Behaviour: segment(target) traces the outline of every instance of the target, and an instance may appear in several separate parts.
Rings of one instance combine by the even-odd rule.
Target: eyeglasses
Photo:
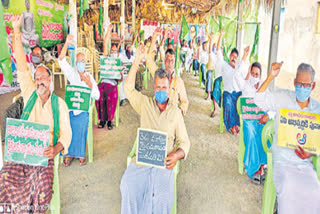
[[[296,81],[295,84],[300,87],[309,88],[311,88],[313,83],[314,82],[308,83],[304,83]]]

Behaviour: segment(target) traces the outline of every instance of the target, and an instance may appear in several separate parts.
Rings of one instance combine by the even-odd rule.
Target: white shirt
[[[88,85],[83,81],[81,79],[79,74],[76,70],[76,69],[71,66],[66,60],[66,58],[65,58],[62,60],[58,59],[58,62],[61,69],[64,74],[70,83],[70,85],[82,86],[83,87],[88,87]],[[100,93],[96,82],[90,73],[86,72],[85,71],[85,75],[89,75],[90,76],[90,80],[92,84],[91,94],[91,98],[98,100],[100,97]],[[77,110],[73,110],[73,113],[76,115],[80,114],[82,111]]]
[[[284,166],[288,164],[298,166],[308,165],[312,165],[312,158],[306,159],[304,160],[296,155],[294,149],[280,147],[277,145],[278,131],[279,109],[282,108],[297,110],[319,114],[320,114],[320,103],[311,98],[308,107],[301,109],[296,100],[296,95],[294,91],[279,89],[273,92],[268,91],[261,93],[256,93],[254,101],[259,107],[265,110],[271,110],[276,112],[276,116],[274,122],[275,133],[273,139],[273,143],[271,148],[273,163]]]
[[[205,66],[208,62],[209,58],[208,52],[202,50],[200,53],[199,59],[199,63],[201,64],[205,64]]]
[[[240,91],[237,86],[233,84],[233,77],[235,73],[235,70],[239,68],[241,64],[241,62],[234,67],[236,68],[231,67],[231,66],[229,63],[225,62],[222,54],[222,50],[219,50],[217,54],[218,63],[220,67],[221,74],[223,82],[223,90],[228,92],[231,93],[235,91],[237,92]]]

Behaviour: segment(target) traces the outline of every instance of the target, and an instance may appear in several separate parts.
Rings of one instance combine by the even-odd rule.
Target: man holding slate
[[[299,146],[295,149],[279,147],[278,136],[283,134],[279,132],[279,112],[283,109],[297,110],[311,113],[320,114],[320,103],[310,97],[312,91],[315,87],[316,83],[314,82],[315,72],[311,65],[303,63],[299,65],[294,82],[295,91],[283,90],[277,90],[273,92],[266,91],[269,85],[279,73],[283,63],[273,63],[269,74],[266,80],[261,86],[255,96],[255,103],[261,108],[265,110],[271,110],[277,112],[274,122],[275,132],[271,149],[273,162],[273,181],[277,193],[278,207],[278,213],[291,213],[289,214],[299,213],[318,214],[320,209],[320,183],[317,177],[316,172],[312,163],[312,158],[314,155],[307,152]],[[317,141],[318,144],[320,139],[313,139],[310,136],[308,140]],[[314,132],[320,131],[315,129]],[[289,142],[293,144],[296,142]]]
[[[135,80],[139,65],[146,55],[146,46],[140,45],[136,52],[136,56],[125,82],[125,92],[132,106],[140,116],[140,128],[144,129],[153,130],[159,132],[155,138],[159,140],[165,132],[167,136],[166,149],[168,155],[163,161],[163,169],[149,166],[138,166],[134,163],[130,164],[123,175],[120,186],[122,198],[121,213],[170,213],[174,198],[174,181],[173,168],[179,159],[185,159],[188,153],[190,147],[190,143],[181,110],[168,99],[168,95],[170,88],[170,74],[161,68],[157,69],[154,75],[154,85],[155,97],[149,97],[138,92],[135,88]],[[155,149],[161,149],[161,145],[152,145],[153,140],[150,140],[149,145]],[[145,132],[144,140],[152,132]]]
[[[12,23],[14,30],[14,48],[17,61],[18,77],[18,81],[20,85],[22,95],[26,104],[21,119],[46,125],[49,125],[50,129],[49,147],[45,149],[43,155],[49,159],[47,167],[25,165],[9,162],[4,166],[0,172],[0,203],[11,203],[14,208],[14,213],[44,213],[48,207],[52,196],[53,172],[53,158],[61,152],[67,155],[69,146],[71,139],[71,131],[67,105],[64,101],[50,91],[49,87],[51,83],[51,71],[43,65],[37,66],[35,73],[35,81],[33,81],[29,66],[27,64],[26,59],[21,40],[21,35],[20,28],[22,21],[22,16],[19,15],[12,18]]]
[[[59,65],[64,74],[67,78],[71,86],[67,86],[67,90],[73,88],[77,89],[77,87],[71,87],[74,86],[81,86],[81,91],[76,92],[80,96],[82,91],[89,91],[91,96],[88,93],[89,100],[83,100],[90,107],[91,97],[96,100],[99,100],[100,94],[97,84],[91,74],[85,71],[85,55],[82,53],[78,53],[76,57],[76,69],[71,66],[66,60],[66,56],[67,50],[69,45],[73,45],[73,35],[68,35],[65,43],[58,60]],[[72,138],[68,153],[64,161],[64,166],[69,166],[74,158],[79,158],[79,162],[81,166],[86,164],[85,154],[86,150],[86,144],[88,127],[89,117],[88,108],[84,111],[81,109],[77,110],[73,110],[73,108],[68,108],[70,109],[69,113],[72,131]],[[67,94],[66,92],[66,99],[68,99]],[[80,102],[75,104],[79,104],[80,109]]]

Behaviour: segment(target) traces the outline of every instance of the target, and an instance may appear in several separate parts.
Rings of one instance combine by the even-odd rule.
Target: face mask
[[[41,58],[38,56],[36,56],[32,55],[32,62],[35,64],[40,64],[41,62]]]
[[[115,58],[117,58],[117,54],[110,54],[110,57]]]
[[[254,86],[261,81],[260,80],[259,78],[256,78],[251,75],[250,74],[249,81],[249,82],[251,86]]]
[[[155,97],[156,101],[160,103],[161,104],[162,104],[167,101],[168,98],[167,93],[168,92],[162,91],[158,91],[155,93]]]
[[[300,102],[304,102],[310,97],[311,91],[311,87],[307,88],[298,86],[295,86],[295,89],[296,97]]]
[[[83,72],[85,71],[85,63],[83,62],[77,62],[77,67],[78,71],[82,73]]]

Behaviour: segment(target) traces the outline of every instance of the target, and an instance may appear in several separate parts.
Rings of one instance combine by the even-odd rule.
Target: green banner
[[[119,58],[115,58],[102,56],[100,58],[100,78],[116,79],[120,80],[121,78],[121,72],[123,68],[121,65],[121,61]]]
[[[88,112],[90,104],[91,93],[91,89],[86,87],[71,85],[67,85],[65,93],[65,101],[70,111],[71,110],[78,110]]]
[[[49,145],[50,133],[50,129],[49,125],[35,123],[23,120],[8,118],[7,121],[6,130],[5,145],[4,160],[17,163],[38,166],[48,166],[48,158],[43,156],[44,151]]]
[[[242,119],[247,120],[260,120],[265,114],[265,112],[254,103],[254,99],[252,98],[247,98],[241,97],[240,99],[241,113]]]
[[[54,45],[62,42],[67,33],[67,23],[68,5],[58,3],[54,1],[48,0],[10,0],[10,3],[5,11],[4,18],[8,27],[12,28],[10,21],[12,15],[17,14],[23,14],[23,22],[21,30],[22,34],[22,41],[25,46],[33,47],[38,44],[41,47],[50,47]]]

